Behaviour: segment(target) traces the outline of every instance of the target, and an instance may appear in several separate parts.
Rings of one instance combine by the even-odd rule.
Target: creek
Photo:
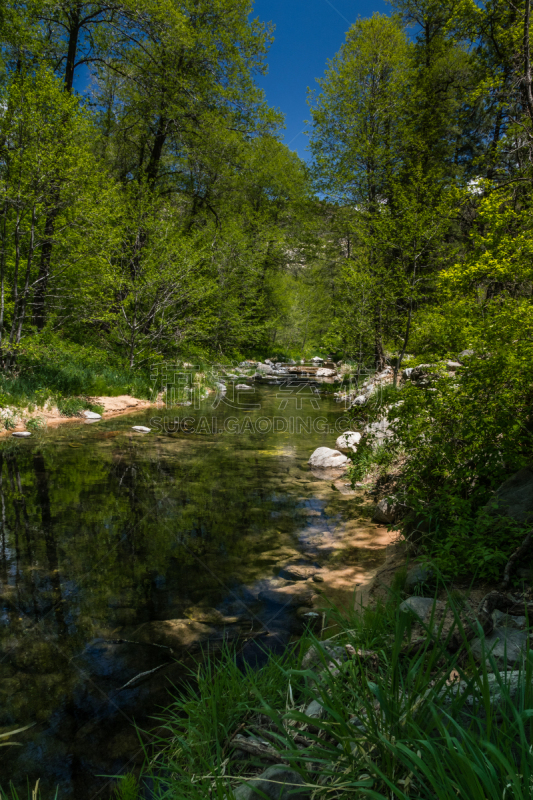
[[[264,383],[237,403],[204,400],[198,408],[154,409],[93,424],[67,423],[23,440],[9,438],[0,443],[0,734],[31,723],[30,728],[12,738],[22,746],[0,748],[2,789],[13,783],[22,794],[39,779],[43,797],[52,797],[57,785],[60,800],[106,798],[112,793],[108,777],[136,767],[144,760],[134,723],[146,730],[155,727],[154,717],[170,700],[169,689],[183,681],[198,652],[190,643],[171,653],[142,641],[140,633],[155,621],[202,619],[203,608],[219,637],[231,636],[231,626],[218,626],[216,614],[235,619],[241,658],[260,664],[266,648],[282,649],[299,632],[294,610],[258,599],[287,563],[319,567],[355,565],[362,574],[383,562],[384,550],[361,504],[361,492],[343,492],[344,483],[317,479],[306,463],[316,446],[334,447],[337,434],[346,428],[342,407],[329,397],[296,396]],[[153,428],[149,435],[131,431],[133,424]],[[173,420],[188,416],[187,433]]]

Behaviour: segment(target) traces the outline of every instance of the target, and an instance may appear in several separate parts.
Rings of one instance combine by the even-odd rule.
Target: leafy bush
[[[403,471],[400,488],[403,502],[412,509],[417,527],[424,532],[423,547],[434,556],[445,573],[476,572],[482,577],[497,577],[501,567],[523,535],[521,527],[494,517],[483,510],[495,489],[511,474],[530,462],[533,453],[532,418],[533,387],[527,377],[533,354],[533,344],[521,341],[510,348],[477,357],[454,378],[439,378],[428,391],[408,384],[402,391],[403,403],[392,410],[397,437],[395,446],[410,455]]]
[[[46,428],[46,419],[39,417],[34,417],[26,420],[25,426],[27,430],[33,433],[36,433]]]
[[[12,416],[7,416],[2,418],[2,421],[5,429],[9,431],[9,430],[13,430],[16,426],[16,422],[14,417]]]

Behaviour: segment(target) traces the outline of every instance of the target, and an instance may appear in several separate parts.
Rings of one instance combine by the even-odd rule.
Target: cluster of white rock
[[[388,366],[381,372],[377,373],[363,382],[361,386],[349,391],[339,391],[334,394],[338,402],[349,402],[349,408],[366,404],[370,397],[376,393],[380,387],[393,383],[394,373],[392,367]]]

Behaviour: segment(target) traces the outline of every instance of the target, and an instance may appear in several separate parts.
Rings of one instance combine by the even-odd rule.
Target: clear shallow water
[[[14,738],[24,746],[0,749],[1,783],[5,789],[11,779],[19,788],[40,778],[44,797],[58,784],[60,799],[109,798],[111,789],[104,777],[143,762],[133,723],[153,729],[152,715],[168,702],[169,685],[179,683],[194,652],[190,646],[171,656],[164,649],[116,640],[138,641],[141,626],[155,620],[186,619],[192,607],[210,607],[241,620],[234,630],[260,633],[243,646],[244,657],[256,659],[261,647],[283,648],[297,628],[293,612],[261,602],[257,596],[287,562],[320,565],[335,553],[337,540],[358,509],[311,475],[306,461],[317,446],[335,447],[335,424],[343,410],[330,399],[300,409],[281,401],[274,386],[257,389],[254,410],[215,408],[209,399],[198,410],[149,411],[94,424],[68,423],[27,440],[5,439],[0,446],[0,733],[33,722],[35,726]],[[186,413],[198,421],[203,414],[210,422],[203,434],[167,433],[175,416]],[[285,420],[268,433],[257,433],[258,418]],[[158,430],[144,436],[131,431],[132,424],[152,426],[159,415]],[[295,417],[320,421],[299,434]],[[224,426],[228,413],[236,420],[231,434]],[[124,685],[144,671],[151,674],[129,686]]]

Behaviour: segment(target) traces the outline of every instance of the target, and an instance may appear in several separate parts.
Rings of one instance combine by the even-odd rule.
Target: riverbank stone
[[[323,469],[348,467],[349,459],[337,450],[335,450],[325,447],[318,447],[313,453],[309,459],[308,464],[312,467]]]
[[[17,438],[28,438],[32,436],[31,432],[27,431],[16,431],[12,433],[12,437],[13,436]]]
[[[487,661],[487,665],[491,665],[488,659],[489,652],[499,668],[507,666],[518,666],[525,661],[528,648],[528,632],[507,627],[499,627],[494,629],[492,633],[483,640],[479,637],[471,642],[471,652],[475,659],[480,662],[484,655]]]
[[[533,466],[528,466],[518,471],[504,482],[496,491],[494,495],[485,507],[486,511],[493,516],[506,516],[521,524],[524,524],[533,520]]]
[[[312,700],[304,711],[304,715],[312,719],[325,719],[327,712],[318,700]]]
[[[420,565],[416,565],[408,571],[405,584],[405,590],[411,590],[416,586],[429,583],[433,580],[434,576],[433,570],[429,567]]]
[[[408,598],[400,604],[399,609],[402,612],[414,614],[417,617],[423,622],[429,621],[434,607],[436,612],[444,611],[446,604],[444,601],[435,600],[434,598],[413,596]]]
[[[132,430],[136,432],[143,433],[149,433],[152,429],[145,426],[132,426]]]
[[[302,669],[312,669],[318,666],[322,666],[325,660],[326,664],[331,661],[342,663],[348,659],[348,655],[345,648],[340,645],[331,643],[329,640],[323,640],[310,646],[303,658],[301,665]]]
[[[397,505],[392,498],[384,498],[377,504],[371,521],[380,524],[391,524],[395,522],[397,511]]]
[[[527,626],[527,618],[524,616],[519,616],[509,615],[499,610],[495,610],[492,615],[492,617],[495,628],[502,627],[510,628],[518,630],[525,630]]]
[[[356,452],[362,437],[361,433],[353,431],[347,431],[339,436],[336,441],[336,449],[341,452],[345,453]]]
[[[275,765],[270,767],[258,776],[248,781],[235,789],[233,795],[236,800],[282,800],[308,800],[311,796],[311,789],[306,788],[302,779],[297,772],[281,765]]]
[[[83,416],[88,420],[98,420],[102,419],[102,416],[98,413],[87,410],[86,410],[84,411],[83,412]]]

